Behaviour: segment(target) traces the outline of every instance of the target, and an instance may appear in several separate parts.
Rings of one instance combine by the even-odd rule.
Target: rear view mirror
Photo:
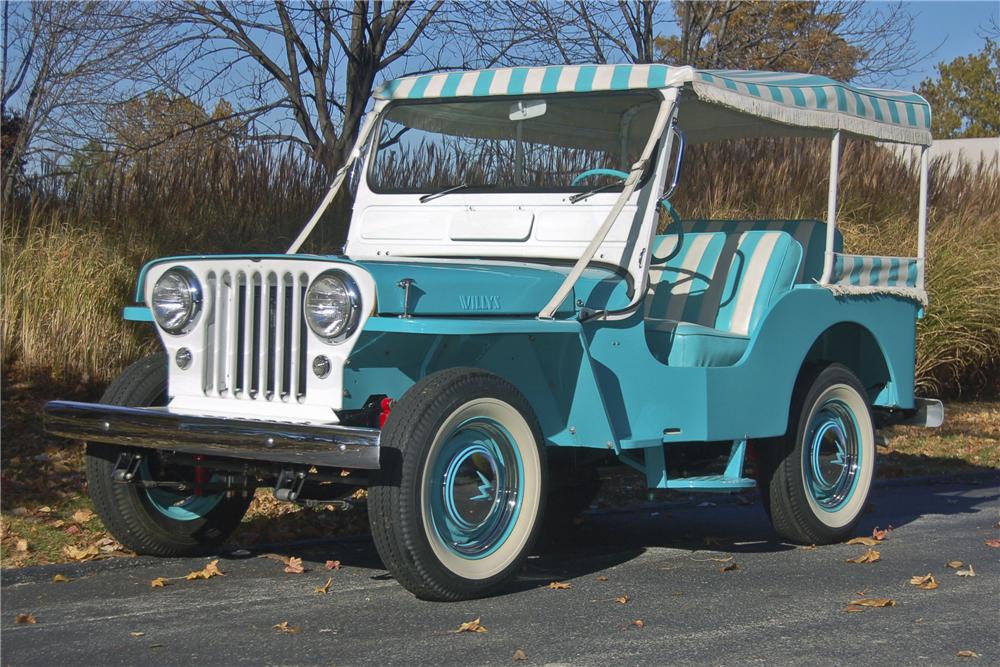
[[[542,116],[547,112],[547,105],[545,100],[522,101],[515,102],[510,108],[509,117],[510,121],[522,121]]]

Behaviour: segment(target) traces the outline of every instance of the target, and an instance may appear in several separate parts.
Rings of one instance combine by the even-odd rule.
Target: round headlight
[[[352,278],[342,271],[329,271],[318,276],[311,284],[306,294],[304,309],[306,322],[314,333],[331,342],[338,342],[352,333],[358,324],[360,309],[360,296],[357,285]]]
[[[201,287],[196,277],[189,270],[182,268],[172,268],[164,273],[157,281],[153,288],[150,305],[156,322],[162,329],[171,334],[179,334],[187,332],[195,322],[200,311],[202,300]]]

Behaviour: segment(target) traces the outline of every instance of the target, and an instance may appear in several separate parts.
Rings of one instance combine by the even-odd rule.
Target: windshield
[[[445,190],[457,192],[587,192],[599,187],[606,192],[621,191],[621,183],[648,140],[660,101],[651,91],[629,91],[612,93],[409,102],[396,103],[388,109],[382,122],[368,177],[369,188],[378,193],[415,193],[448,196]]]

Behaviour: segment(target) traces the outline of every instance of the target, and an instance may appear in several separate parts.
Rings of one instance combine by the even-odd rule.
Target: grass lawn
[[[0,561],[5,568],[131,555],[107,533],[90,508],[85,489],[82,446],[42,435],[40,427],[41,406],[47,398],[55,395],[51,389],[6,377],[2,405],[0,464]],[[1000,468],[1000,402],[947,403],[945,426],[935,430],[899,427],[882,432],[886,442],[879,446],[879,477],[892,477],[963,473]],[[357,534],[367,532],[367,517],[363,508],[345,511],[328,506],[310,510],[274,500],[268,491],[260,490],[233,542],[248,545],[332,535]],[[650,497],[639,482],[625,472],[606,478],[598,506],[619,505],[640,502]],[[62,388],[58,395],[79,400],[97,400],[92,388],[81,386],[69,397]]]

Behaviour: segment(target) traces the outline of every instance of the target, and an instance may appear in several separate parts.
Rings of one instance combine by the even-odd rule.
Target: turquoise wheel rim
[[[483,558],[495,552],[510,535],[520,512],[523,493],[524,466],[513,438],[505,428],[493,419],[476,417],[461,423],[448,434],[430,465],[432,470],[426,481],[432,528],[439,540],[453,553],[463,558],[473,560]]]
[[[838,398],[831,398],[820,405],[811,418],[806,436],[807,450],[803,459],[804,474],[807,490],[818,507],[829,512],[838,511],[848,503],[857,488],[862,464],[862,451],[860,431],[855,415],[848,404]]]
[[[224,494],[220,493],[201,496],[159,488],[144,488],[144,492],[151,505],[160,513],[170,519],[178,521],[190,521],[202,519],[219,504]],[[140,475],[142,479],[151,479],[148,462],[144,457],[140,469]]]

